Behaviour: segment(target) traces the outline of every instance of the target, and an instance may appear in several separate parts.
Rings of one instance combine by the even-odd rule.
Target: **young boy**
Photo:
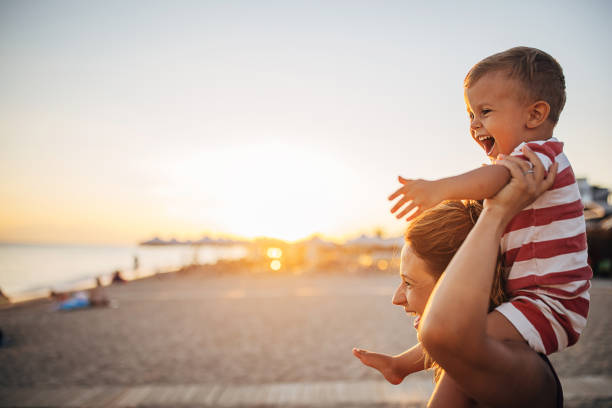
[[[389,201],[401,196],[391,211],[401,218],[408,214],[407,221],[444,200],[457,199],[483,199],[494,196],[510,179],[509,170],[494,161],[506,155],[518,156],[525,159],[521,150],[526,146],[534,151],[547,169],[556,161],[558,168],[554,185],[545,193],[513,219],[502,238],[501,251],[508,276],[505,291],[510,300],[502,304],[489,314],[487,331],[490,336],[501,339],[525,341],[537,352],[547,354],[562,350],[576,342],[585,325],[589,306],[589,290],[592,272],[587,263],[586,235],[582,204],[573,171],[563,151],[563,143],[553,137],[553,131],[565,103],[565,82],[562,68],[551,56],[537,49],[525,47],[516,47],[483,59],[469,71],[464,82],[464,96],[470,120],[470,132],[473,139],[484,149],[492,164],[457,176],[430,181],[398,178],[402,186],[390,196]],[[389,382],[397,384],[407,375],[423,368],[423,351],[419,344],[397,357],[355,349],[354,354],[365,364],[379,370]]]

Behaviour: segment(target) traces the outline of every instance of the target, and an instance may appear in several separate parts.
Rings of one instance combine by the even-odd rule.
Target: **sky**
[[[612,5],[605,1],[424,2],[398,1],[0,1],[0,242],[130,244],[153,237],[195,239],[203,235],[252,237],[265,235],[294,241],[315,233],[338,241],[381,228],[388,237],[401,234],[406,222],[395,220],[386,197],[398,187],[396,177],[435,178],[457,174],[485,163],[487,158],[469,135],[462,83],[469,68],[485,56],[519,45],[537,47],[553,55],[565,69],[568,99],[554,135],[561,140],[577,175],[601,186],[612,187],[612,139],[609,130],[612,60]]]

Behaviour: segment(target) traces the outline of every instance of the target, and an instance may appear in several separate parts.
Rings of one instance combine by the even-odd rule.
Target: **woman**
[[[526,152],[533,165],[533,172],[529,168],[529,163],[519,159],[508,158],[503,162],[512,174],[512,181],[493,198],[485,201],[484,208],[472,228],[469,220],[477,217],[475,206],[463,204],[462,208],[437,208],[429,211],[467,214],[469,218],[457,219],[454,227],[434,213],[425,213],[409,227],[402,255],[400,271],[402,281],[392,301],[415,316],[420,344],[396,358],[358,350],[354,352],[364,363],[379,369],[390,382],[398,383],[403,377],[397,377],[392,363],[403,362],[404,369],[412,363],[412,372],[423,368],[423,347],[443,371],[430,400],[429,407],[485,406],[504,407],[551,407],[562,406],[561,386],[548,360],[534,351],[524,342],[517,339],[516,333],[491,336],[492,328],[501,317],[497,312],[489,313],[491,304],[497,303],[491,294],[494,281],[499,284],[501,275],[494,279],[501,235],[510,219],[552,185],[556,168],[552,167],[548,176],[534,153]],[[458,229],[464,228],[466,232],[454,234],[458,242],[450,238],[441,246],[435,242],[445,242],[438,236],[453,228]],[[444,204],[450,206],[462,204],[456,202]]]

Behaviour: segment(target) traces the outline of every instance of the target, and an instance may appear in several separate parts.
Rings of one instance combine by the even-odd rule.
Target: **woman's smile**
[[[418,327],[421,317],[420,315],[416,315],[416,316],[413,322],[413,326],[418,330]]]

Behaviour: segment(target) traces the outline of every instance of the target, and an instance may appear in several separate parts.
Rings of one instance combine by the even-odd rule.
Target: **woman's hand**
[[[509,183],[492,198],[485,200],[484,205],[485,209],[496,212],[503,220],[505,224],[522,210],[533,202],[553,185],[556,175],[558,167],[558,163],[554,162],[547,172],[539,158],[528,146],[523,146],[522,151],[529,161],[517,157],[507,156],[502,156],[502,158],[495,163],[503,165],[510,171],[512,177]]]

